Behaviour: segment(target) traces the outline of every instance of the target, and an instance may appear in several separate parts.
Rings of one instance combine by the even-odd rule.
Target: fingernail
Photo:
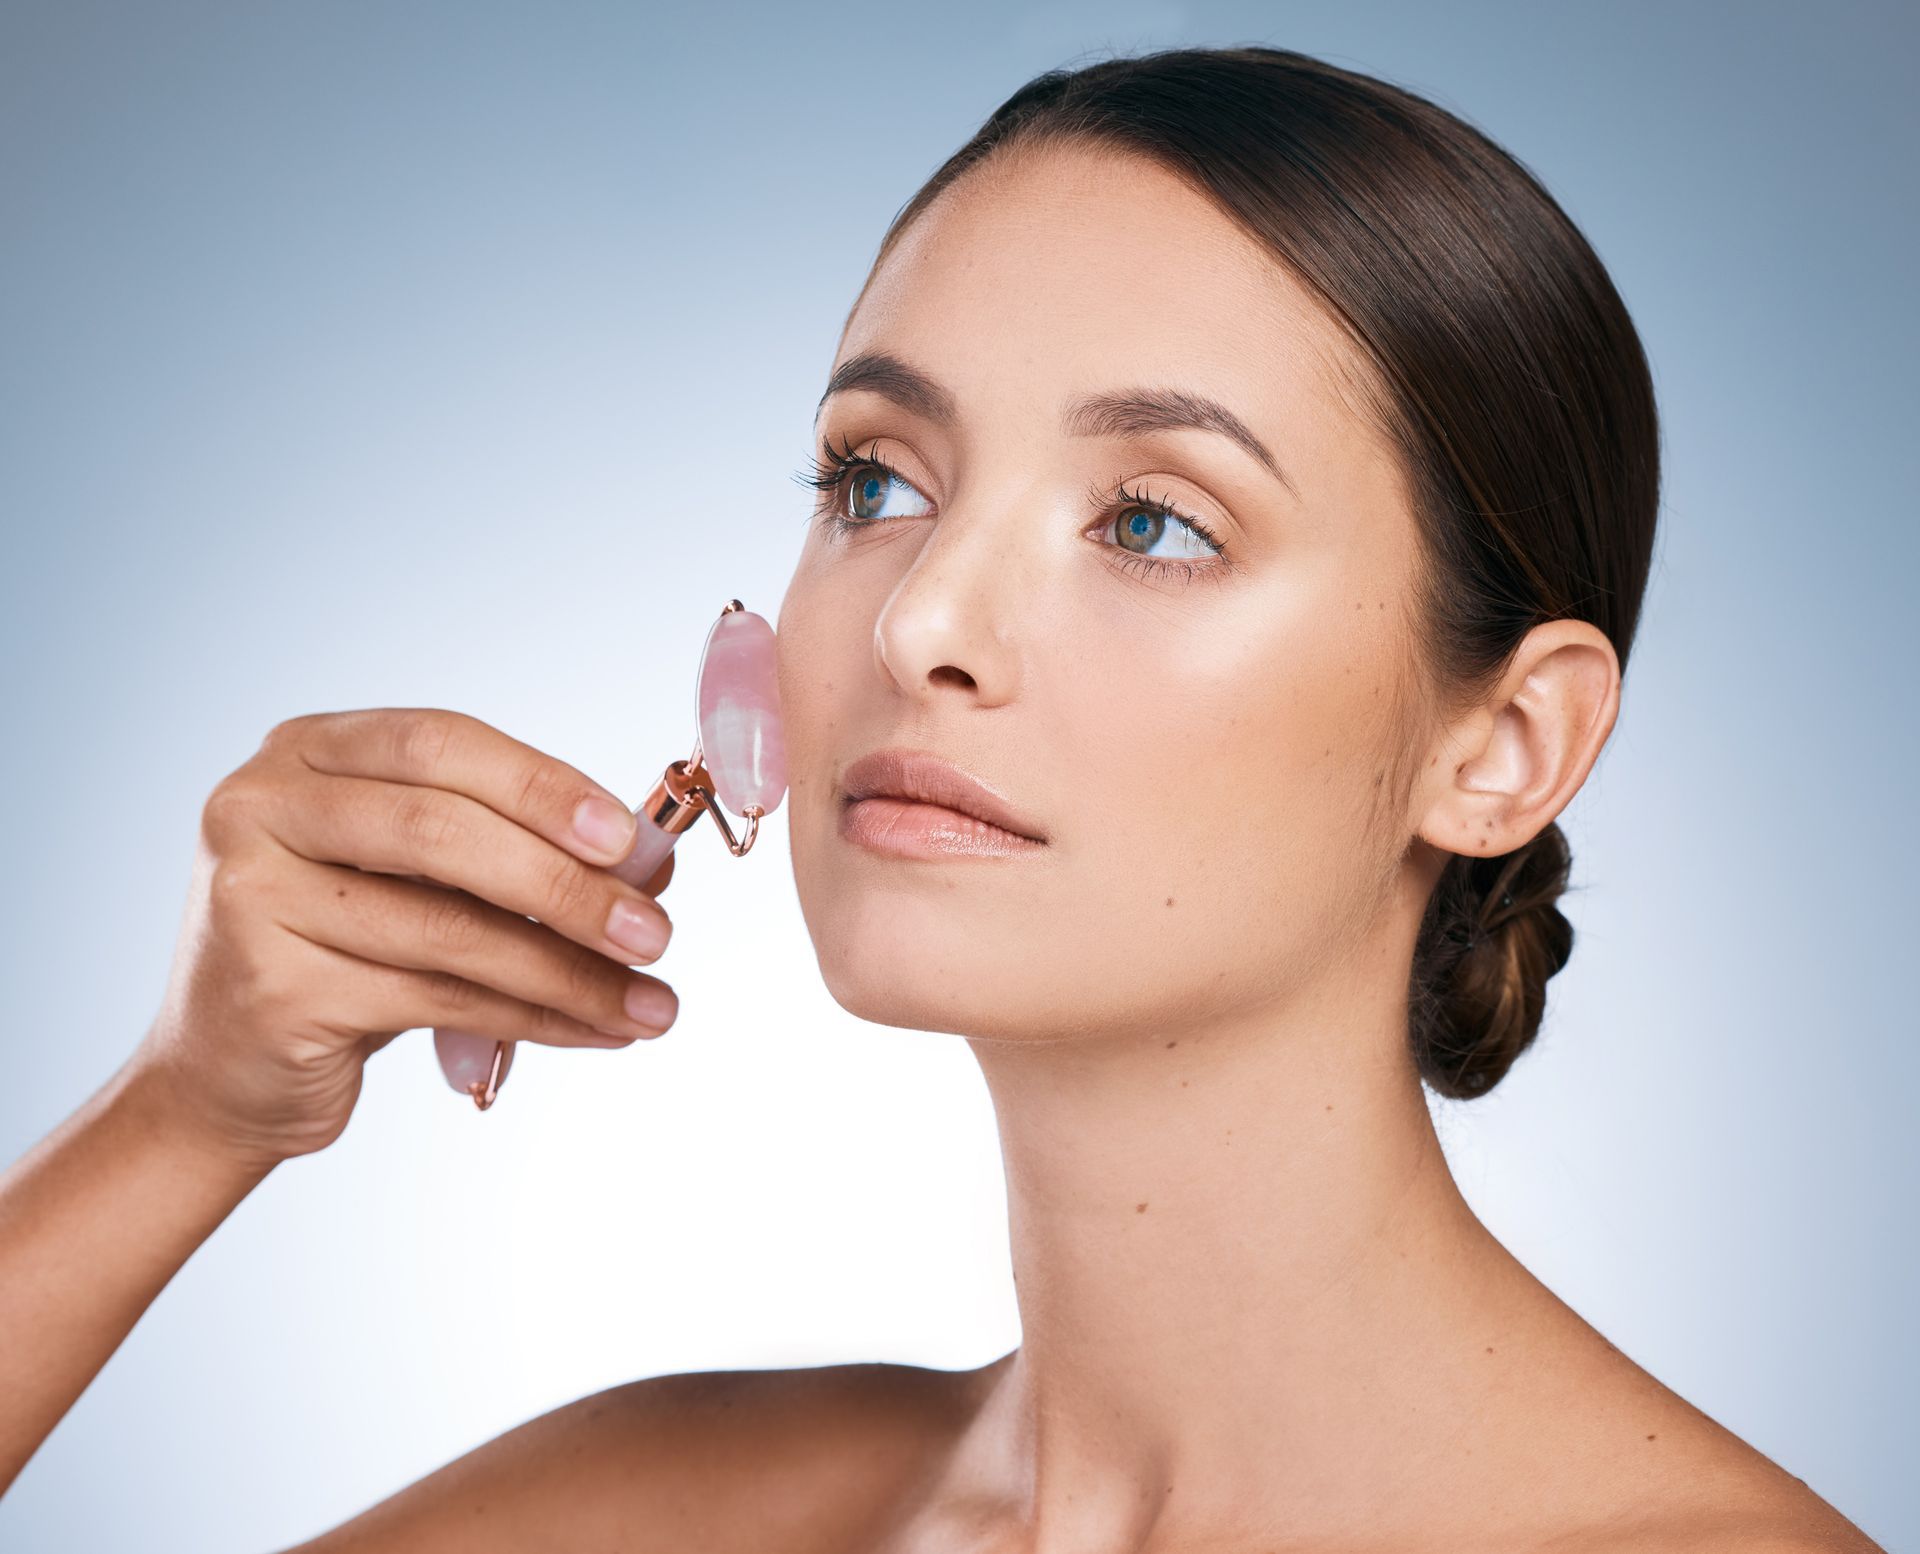
[[[605,930],[607,937],[629,953],[648,960],[656,958],[664,951],[670,932],[670,925],[658,911],[649,912],[622,898],[615,901],[610,911]]]
[[[636,980],[627,990],[624,1000],[625,1010],[629,1017],[638,1023],[662,1031],[672,1024],[677,1016],[678,998],[670,989],[658,984]]]
[[[630,850],[635,831],[634,817],[624,806],[596,795],[590,795],[579,802],[574,812],[572,823],[575,836],[589,848],[600,853],[617,855],[623,859]]]

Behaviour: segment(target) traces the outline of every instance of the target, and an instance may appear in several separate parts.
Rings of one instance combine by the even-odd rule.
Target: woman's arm
[[[181,1265],[273,1167],[242,1162],[198,1137],[170,1110],[160,1078],[130,1062],[0,1177],[0,1399],[0,1495],[6,1490]]]
[[[277,725],[256,755],[218,785],[204,807],[191,887],[162,1007],[134,1055],[70,1117],[0,1176],[0,1491],[2,1495],[183,1262],[280,1161],[326,1149],[342,1132],[361,1092],[365,1060],[404,1030],[447,1026],[498,1040],[609,1048],[658,1034],[672,1019],[670,987],[631,968],[657,958],[672,926],[655,899],[671,875],[670,856],[642,890],[611,871],[633,848],[633,813],[577,770],[460,713],[404,708],[310,715]]]

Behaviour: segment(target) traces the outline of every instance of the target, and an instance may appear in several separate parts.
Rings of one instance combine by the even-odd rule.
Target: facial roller
[[[610,871],[641,889],[702,813],[711,812],[732,855],[745,856],[756,838],[760,819],[779,807],[787,787],[786,757],[779,711],[774,632],[768,620],[730,599],[709,631],[697,676],[697,738],[691,757],[671,763],[636,813],[636,841],[630,854]],[[491,1107],[509,1070],[516,1042],[449,1028],[435,1028],[434,1045],[444,1075],[455,1090],[470,1095],[481,1112]],[[738,840],[722,815],[722,804],[747,821],[744,838]]]

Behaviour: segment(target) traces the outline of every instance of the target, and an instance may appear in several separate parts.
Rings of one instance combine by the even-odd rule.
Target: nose
[[[879,670],[914,700],[959,689],[979,705],[1001,705],[1018,695],[1022,624],[1030,615],[1021,602],[1031,596],[1031,561],[1020,545],[1020,530],[1032,533],[1036,526],[1022,522],[1019,503],[999,503],[996,511],[950,509],[936,518],[925,542],[879,612],[874,629],[874,650]]]

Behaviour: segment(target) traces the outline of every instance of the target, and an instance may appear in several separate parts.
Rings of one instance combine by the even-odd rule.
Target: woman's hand
[[[433,1025],[560,1046],[620,1047],[671,1025],[678,1001],[665,982],[627,968],[657,959],[672,926],[654,899],[672,875],[671,853],[642,893],[608,871],[632,849],[635,820],[626,805],[577,770],[466,715],[438,709],[378,709],[297,717],[273,728],[256,754],[217,786],[205,805],[186,916],[161,1012],[129,1063],[175,1118],[222,1152],[263,1167],[326,1147],[341,1134],[361,1089],[364,1060],[403,1030]]]

